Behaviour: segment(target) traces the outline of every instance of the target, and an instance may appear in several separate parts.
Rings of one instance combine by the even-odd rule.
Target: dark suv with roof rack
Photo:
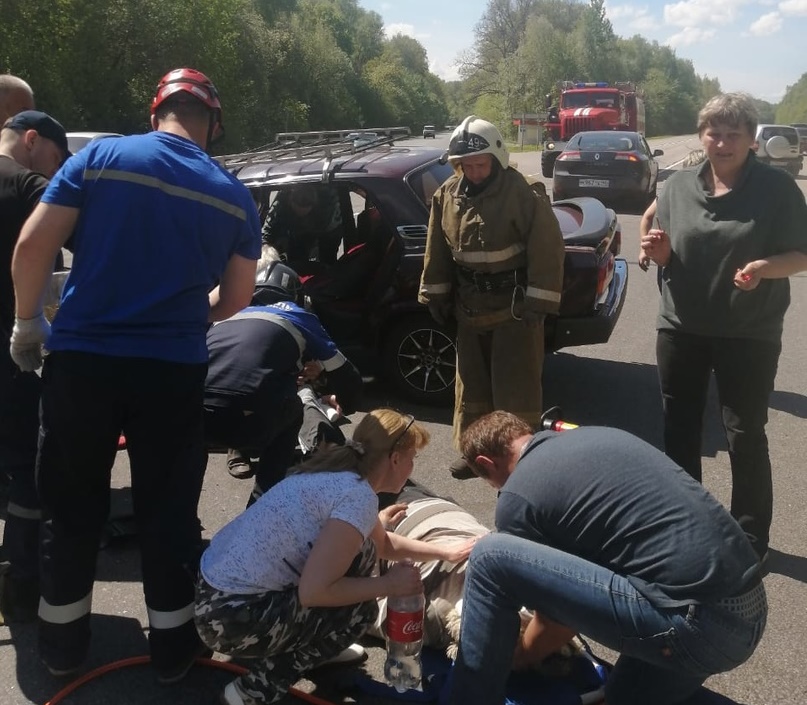
[[[300,273],[311,306],[342,351],[367,375],[385,377],[403,396],[420,403],[448,404],[453,396],[455,369],[454,330],[436,324],[417,299],[432,194],[453,171],[443,158],[443,150],[396,143],[398,138],[374,127],[382,142],[358,149],[340,132],[335,143],[324,133],[292,133],[295,146],[222,157],[221,161],[250,189],[259,208],[265,241],[287,255],[294,250],[289,239],[300,238],[306,246],[290,256],[289,262]],[[590,197],[553,203],[566,243],[564,286],[560,315],[547,318],[546,349],[607,342],[621,311],[627,288],[627,263],[619,257],[622,230],[614,212]],[[296,223],[303,232],[292,233],[292,205],[305,215]],[[305,198],[294,195],[303,190]]]

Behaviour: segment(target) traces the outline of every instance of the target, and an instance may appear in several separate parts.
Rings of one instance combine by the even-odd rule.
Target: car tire
[[[449,407],[453,401],[456,370],[456,349],[454,332],[435,323],[429,314],[416,314],[407,317],[393,326],[385,337],[382,353],[382,363],[385,377],[402,396],[415,403]]]

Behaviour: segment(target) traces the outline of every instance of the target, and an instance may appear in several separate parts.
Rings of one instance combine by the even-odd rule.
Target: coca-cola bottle
[[[386,679],[399,693],[411,689],[420,689],[422,673],[421,656],[425,599],[422,591],[414,595],[402,597],[389,597],[387,603],[386,634],[387,656],[384,669]]]

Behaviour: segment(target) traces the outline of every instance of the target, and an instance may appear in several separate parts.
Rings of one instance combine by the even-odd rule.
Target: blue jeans
[[[519,631],[518,609],[523,605],[620,653],[605,688],[607,705],[670,705],[681,702],[694,693],[709,675],[735,668],[751,656],[764,630],[767,608],[762,585],[758,613],[750,621],[715,604],[658,609],[637,591],[625,577],[583,559],[531,541],[509,535],[495,533],[482,538],[473,549],[466,575],[459,656],[455,664],[449,702],[455,705],[498,705],[504,702],[506,684]]]

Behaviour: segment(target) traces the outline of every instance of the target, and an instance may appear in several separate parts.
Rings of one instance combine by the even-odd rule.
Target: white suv
[[[799,136],[795,128],[787,125],[761,124],[757,128],[754,146],[758,159],[763,162],[773,166],[783,168],[795,177],[800,173],[803,164],[799,146]]]

